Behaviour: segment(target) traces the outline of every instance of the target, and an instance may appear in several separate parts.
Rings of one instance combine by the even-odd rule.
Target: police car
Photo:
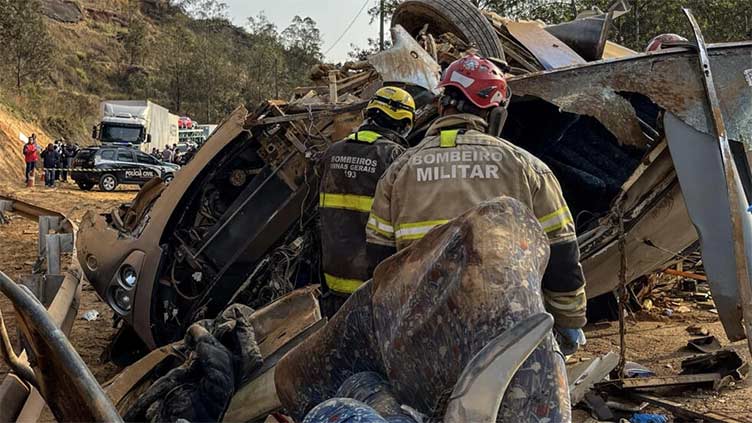
[[[113,191],[119,184],[130,184],[143,185],[154,177],[160,177],[166,182],[172,180],[180,166],[162,161],[150,155],[126,146],[115,146],[111,147],[95,147],[82,149],[75,157],[73,163],[72,178],[82,190],[90,190],[97,184],[102,191]]]

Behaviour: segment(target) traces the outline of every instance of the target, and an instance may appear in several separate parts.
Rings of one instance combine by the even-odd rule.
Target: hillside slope
[[[40,128],[19,118],[11,113],[7,108],[0,106],[0,185],[8,184],[12,186],[19,185],[23,185],[24,179],[24,161],[22,152],[23,142],[19,139],[19,134],[23,134],[26,136],[36,133],[40,145],[46,146],[52,139]]]
[[[41,0],[42,9],[54,47],[54,64],[48,79],[36,86],[28,87],[20,94],[10,87],[0,88],[0,102],[34,121],[54,137],[65,137],[83,145],[91,144],[91,126],[97,122],[100,101],[105,98],[119,99],[130,97],[121,85],[119,79],[125,55],[122,39],[127,30],[129,12],[140,14],[140,9],[129,6],[135,3],[128,0],[73,1],[69,0]],[[148,24],[149,37],[160,37],[160,29],[158,25]]]

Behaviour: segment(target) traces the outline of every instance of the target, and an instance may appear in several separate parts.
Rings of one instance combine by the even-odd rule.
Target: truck
[[[147,100],[107,100],[101,102],[101,119],[98,125],[94,126],[91,136],[103,144],[110,144],[127,145],[148,153],[154,148],[161,150],[167,146],[178,143],[178,116],[170,113],[168,109]]]
[[[202,146],[218,126],[214,124],[199,125],[194,121],[191,129],[179,129],[178,136],[179,140],[179,144],[195,144],[198,146]]]

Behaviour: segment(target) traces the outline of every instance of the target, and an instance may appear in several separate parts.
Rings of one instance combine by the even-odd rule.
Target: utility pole
[[[379,16],[380,24],[380,37],[379,41],[380,51],[383,51],[385,48],[384,34],[385,14],[385,0],[380,0],[380,18]]]

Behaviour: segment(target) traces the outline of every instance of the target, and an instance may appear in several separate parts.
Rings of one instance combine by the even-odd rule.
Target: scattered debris
[[[715,336],[710,335],[699,338],[692,339],[688,341],[687,348],[695,350],[704,353],[711,353],[721,349],[721,344]]]
[[[665,416],[657,414],[635,414],[629,419],[630,423],[667,423],[669,419]]]
[[[653,389],[688,385],[697,386],[711,386],[715,391],[728,385],[729,380],[724,380],[724,377],[719,373],[704,373],[700,374],[688,374],[669,376],[660,376],[624,379],[603,382],[596,385],[596,388],[606,388],[609,386],[616,386],[621,391],[641,390],[655,390]]]
[[[86,311],[82,316],[83,319],[87,321],[93,321],[98,319],[100,315],[100,314],[97,310],[91,309],[93,310]]]
[[[705,413],[699,413],[688,409],[680,403],[664,399],[651,395],[639,392],[632,392],[628,395],[637,400],[646,401],[654,405],[665,409],[671,412],[674,416],[689,419],[689,421],[699,421],[707,423],[742,423],[742,421],[722,414],[713,412]]]
[[[681,364],[683,370],[682,374],[691,375],[705,373],[713,373],[718,374],[722,378],[730,376],[737,381],[742,380],[746,378],[749,370],[749,365],[740,356],[736,351],[728,349],[718,351],[696,356],[683,360]],[[727,380],[724,386],[728,384],[731,380]]]
[[[609,375],[616,367],[619,361],[619,354],[610,352],[603,356],[599,357],[587,362],[582,362],[567,368],[567,374],[569,382],[570,400],[572,405],[576,405],[585,398],[585,394],[589,392],[595,384],[601,381]]]
[[[677,307],[675,311],[679,313],[689,313],[691,310],[688,306],[682,305],[678,307]]]
[[[686,328],[686,330],[690,335],[695,336],[709,336],[710,334],[709,330],[705,327],[697,324],[695,324]]]
[[[686,278],[688,278],[699,281],[707,281],[707,276],[703,275],[696,274],[688,272],[679,271],[674,269],[664,269],[663,273],[676,276],[680,276]]]
[[[646,402],[631,403],[625,402],[621,402],[614,399],[609,399],[606,403],[607,406],[613,410],[624,412],[633,413],[638,413],[644,410],[649,404]]]
[[[627,378],[633,378],[652,377],[656,375],[653,371],[637,363],[629,361],[625,363],[624,372],[624,376]]]
[[[598,394],[592,391],[585,393],[584,404],[590,409],[592,414],[597,420],[604,421],[613,421],[615,418],[614,414],[610,408],[606,404],[603,398]]]
[[[240,107],[220,127],[210,143],[195,158],[192,166],[166,190],[161,183],[146,186],[135,200],[105,216],[85,216],[77,253],[90,282],[116,313],[152,349],[179,339],[194,322],[215,316],[231,303],[238,302],[260,308],[281,297],[284,302],[295,288],[319,283],[316,243],[316,164],[326,148],[360,124],[366,99],[385,82],[408,85],[420,106],[410,143],[418,142],[435,115],[434,88],[440,66],[473,47],[506,63],[514,96],[503,136],[541,159],[555,172],[578,220],[583,267],[589,280],[588,297],[613,291],[617,283],[617,261],[628,262],[619,276],[625,283],[657,270],[665,276],[626,288],[630,306],[677,319],[696,305],[720,316],[731,341],[744,337],[740,316],[751,312],[737,301],[742,288],[736,284],[734,263],[719,263],[707,276],[700,269],[664,268],[699,240],[696,233],[719,218],[702,214],[708,209],[707,189],[692,189],[685,172],[691,171],[708,178],[702,188],[719,186],[709,176],[725,177],[712,166],[697,172],[693,158],[708,158],[697,142],[686,142],[681,149],[671,148],[671,140],[714,140],[710,114],[695,49],[640,55],[606,41],[611,21],[623,11],[616,8],[559,25],[516,21],[474,9],[470,19],[447,6],[427,25],[420,12],[422,1],[413,0],[395,13],[394,47],[364,61],[340,66],[321,65],[312,71],[313,86],[298,88],[290,101],[269,100],[250,112]],[[662,415],[640,413],[603,394],[613,392],[662,407],[677,415],[708,421],[735,421],[716,414],[703,415],[644,393],[646,389],[710,384],[717,390],[747,377],[748,365],[733,351],[720,349],[720,342],[700,325],[686,330],[699,338],[688,345],[706,353],[683,361],[681,375],[660,376],[634,362],[625,368],[626,378],[609,380],[619,358],[614,352],[570,368],[571,403],[585,403],[599,419],[615,419],[616,411],[629,412],[633,423],[664,422]],[[288,313],[276,319],[274,332],[258,339],[263,363],[231,388],[237,396],[224,395],[222,404],[230,402],[227,419],[248,422],[279,408],[277,397],[260,406],[257,393],[273,390],[274,367],[286,352],[322,327]],[[702,58],[719,70],[718,96],[724,100],[729,139],[743,140],[752,125],[747,108],[750,93],[736,88],[744,81],[750,46],[743,43],[712,47],[708,53],[701,41]],[[704,252],[717,259],[733,256],[726,247],[732,242],[716,242],[724,247]],[[71,0],[46,0],[44,4],[62,8],[79,7]],[[625,59],[590,65],[605,57],[608,49]],[[151,386],[151,398],[161,400],[160,381]],[[135,282],[124,288],[121,275],[133,273]],[[95,309],[82,315],[88,322],[100,316]],[[733,241],[737,235],[718,232],[721,241]],[[126,393],[147,392],[149,381]],[[664,75],[697,75],[677,81]],[[149,406],[142,402],[139,417],[143,418]],[[59,397],[46,399],[53,405],[64,403]],[[415,342],[412,332],[399,341]],[[123,373],[138,371],[138,363]],[[707,243],[711,234],[699,233]],[[311,294],[316,320],[315,294]]]

